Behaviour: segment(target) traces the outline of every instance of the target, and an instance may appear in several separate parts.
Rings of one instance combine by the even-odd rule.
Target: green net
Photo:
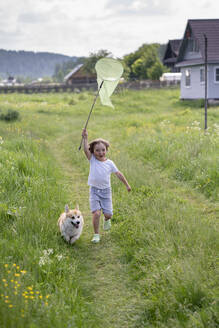
[[[123,73],[123,68],[122,64],[118,61],[112,58],[102,58],[96,63],[95,67],[97,74],[98,89],[99,89],[102,82],[103,81],[104,81],[99,93],[100,99],[102,104],[114,108],[114,107],[110,99],[110,97],[114,91]]]

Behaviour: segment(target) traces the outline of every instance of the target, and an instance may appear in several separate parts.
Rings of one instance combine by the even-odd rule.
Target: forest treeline
[[[44,52],[20,51],[16,51],[0,49],[0,78],[6,78],[9,76],[18,77],[41,78],[46,76],[50,76],[54,75],[55,67],[58,64],[62,64],[69,61],[76,63],[78,58],[77,56],[72,57],[60,54]]]
[[[79,64],[84,64],[84,72],[91,72],[95,73],[94,69],[96,61],[101,58],[112,55],[108,50],[100,50],[96,53],[92,53],[87,57],[78,57],[74,56],[72,57],[64,55],[52,53],[21,51],[11,51],[0,49],[0,78],[7,78],[9,75],[21,80],[24,79],[48,78],[56,82],[63,82],[64,78],[73,68]],[[127,79],[149,79],[156,80],[164,72],[168,69],[162,64],[162,60],[166,45],[164,44],[152,43],[154,44],[144,44],[135,51],[120,58],[118,58],[122,63],[124,67],[124,77]]]

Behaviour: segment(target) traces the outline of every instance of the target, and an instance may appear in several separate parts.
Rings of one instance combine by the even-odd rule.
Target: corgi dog
[[[80,211],[79,210],[79,206],[77,205],[75,209],[71,210],[68,206],[69,205],[65,205],[65,212],[61,214],[58,220],[58,225],[62,236],[68,243],[73,244],[80,236],[82,232],[84,223],[83,217]]]

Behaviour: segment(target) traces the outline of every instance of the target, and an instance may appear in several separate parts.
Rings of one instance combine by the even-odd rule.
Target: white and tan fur
[[[61,234],[66,241],[71,244],[73,244],[80,236],[82,232],[84,223],[83,217],[80,211],[79,210],[79,206],[77,205],[75,209],[71,210],[69,209],[68,205],[65,205],[65,212],[61,214],[58,220],[58,224]]]

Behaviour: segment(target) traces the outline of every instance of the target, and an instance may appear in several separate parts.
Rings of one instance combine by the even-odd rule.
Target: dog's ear
[[[66,203],[65,208],[65,213],[68,213],[69,211],[69,207]]]
[[[79,205],[77,204],[76,206],[76,210],[79,210]]]

